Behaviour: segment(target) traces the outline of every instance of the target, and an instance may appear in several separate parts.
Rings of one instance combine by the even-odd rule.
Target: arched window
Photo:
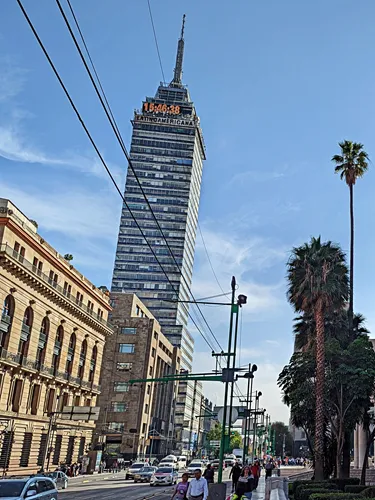
[[[68,349],[67,359],[66,368],[66,372],[70,375],[71,375],[72,371],[76,342],[76,337],[75,333],[72,333],[70,337]]]
[[[79,367],[78,374],[79,378],[83,378],[84,374],[85,365],[87,352],[87,342],[85,339],[82,343],[79,362]]]
[[[91,359],[90,364],[89,381],[91,382],[93,381],[96,367],[97,357],[97,346],[95,345],[92,351],[92,355]]]
[[[48,318],[49,317],[44,317],[41,324],[38,344],[37,355],[37,360],[40,370],[40,365],[44,363],[46,348],[50,326],[50,322]]]
[[[18,353],[23,357],[27,356],[31,331],[33,323],[33,319],[34,315],[33,310],[29,305],[24,313],[23,321],[21,327],[21,333],[20,340],[18,348]]]
[[[55,374],[56,374],[56,372],[59,368],[61,354],[62,342],[63,344],[64,330],[61,324],[57,329],[54,348],[53,354],[53,358],[52,362]]]
[[[9,338],[15,309],[15,301],[13,295],[8,295],[5,299],[3,305],[0,326],[0,349],[8,349]]]

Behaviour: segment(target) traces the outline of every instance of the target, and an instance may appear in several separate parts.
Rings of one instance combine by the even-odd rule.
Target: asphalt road
[[[125,480],[125,474],[122,472],[115,474],[107,474],[87,476],[71,479],[67,490],[59,490],[59,500],[154,500],[170,500],[175,486],[160,486],[152,487],[147,483],[136,484],[131,480]],[[228,480],[229,470],[225,470],[223,479]]]
[[[168,486],[164,486],[150,487],[148,483],[136,484],[131,480],[125,480],[125,475],[121,473],[111,475],[107,474],[93,476],[88,479],[73,479],[66,490],[60,490],[59,495],[59,500],[90,500],[94,499],[101,500],[143,500],[148,498],[158,500],[170,500],[174,487]]]

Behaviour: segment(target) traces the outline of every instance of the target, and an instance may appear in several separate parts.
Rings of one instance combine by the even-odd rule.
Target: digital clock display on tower
[[[180,114],[181,110],[180,111],[180,106],[176,105],[159,104],[151,102],[145,102],[143,105],[143,112],[152,113],[162,113],[176,115]]]

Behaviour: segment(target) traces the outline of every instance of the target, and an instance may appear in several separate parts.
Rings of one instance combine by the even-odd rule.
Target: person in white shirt
[[[208,485],[206,479],[202,477],[201,470],[196,468],[195,473],[195,478],[191,480],[188,490],[187,495],[188,500],[207,500],[208,494]]]

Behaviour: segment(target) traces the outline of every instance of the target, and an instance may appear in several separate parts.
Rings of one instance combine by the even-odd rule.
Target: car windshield
[[[139,469],[144,467],[144,464],[142,463],[135,463],[137,464],[133,464],[131,467],[131,469]]]
[[[51,472],[53,473],[48,473],[47,476],[53,478],[57,478],[58,476],[58,472]]]
[[[174,470],[170,467],[160,467],[162,468],[158,468],[156,472],[159,473],[172,473],[173,471]]]
[[[191,468],[201,468],[202,464],[200,463],[192,463],[188,466]]]
[[[20,496],[25,485],[25,481],[17,481],[1,480],[0,483],[0,498],[11,497],[16,497]]]
[[[154,469],[155,468],[149,467],[143,467],[141,471],[142,472],[152,472]]]

